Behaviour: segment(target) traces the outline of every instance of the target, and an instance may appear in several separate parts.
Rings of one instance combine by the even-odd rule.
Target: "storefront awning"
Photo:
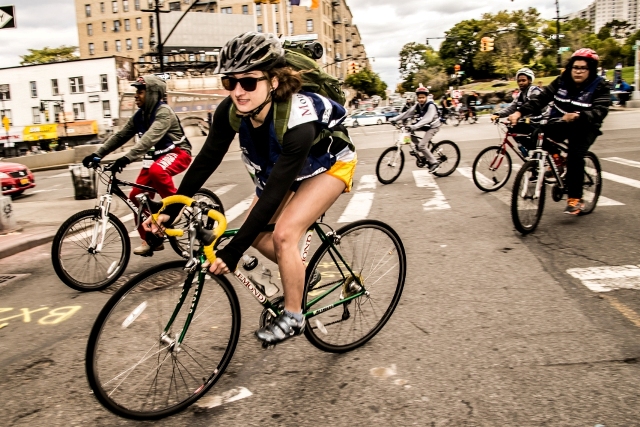
[[[23,140],[27,142],[36,142],[42,140],[54,140],[58,138],[57,124],[38,124],[28,125],[24,127],[23,134]]]
[[[65,136],[70,137],[92,135],[98,135],[98,130],[97,121],[93,120],[85,120],[81,121],[68,122],[66,125],[66,131],[64,124],[57,124],[57,134],[60,138]]]

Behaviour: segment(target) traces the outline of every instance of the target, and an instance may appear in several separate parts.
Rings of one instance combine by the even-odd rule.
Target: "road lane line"
[[[252,202],[254,198],[254,194],[252,194],[246,198],[226,211],[225,214],[228,224],[234,220],[240,216],[250,207]]]
[[[603,266],[584,268],[578,268],[568,269],[566,272],[573,277],[581,281],[583,285],[594,292],[608,292],[621,289],[640,289],[640,266],[636,265],[623,265],[621,266]]]
[[[355,193],[354,193],[342,214],[338,220],[338,223],[347,223],[367,218],[371,209],[374,197],[374,193],[370,191],[360,191],[363,190],[375,190],[377,182],[377,177],[374,175],[363,175],[360,179]]]
[[[412,173],[417,187],[422,188],[426,188],[432,192],[431,198],[429,198],[423,205],[424,211],[449,209],[451,208],[432,175],[428,170],[414,170]]]
[[[602,177],[609,180],[630,186],[640,189],[640,181],[629,178],[614,174],[602,171]]]
[[[618,157],[608,157],[602,159],[608,161],[620,164],[633,167],[640,168],[640,162],[626,159]]]
[[[616,297],[609,295],[602,295],[603,298],[608,301],[611,306],[617,310],[626,318],[630,321],[636,326],[640,328],[640,315],[626,305],[619,301]]]
[[[235,187],[236,187],[236,184],[230,184],[232,185],[227,185],[219,188],[214,191],[215,194],[219,196],[224,194],[228,192]]]

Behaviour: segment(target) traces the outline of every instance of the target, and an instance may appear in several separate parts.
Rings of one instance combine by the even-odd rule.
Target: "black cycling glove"
[[[124,168],[131,162],[126,156],[124,156],[119,158],[111,165],[110,170],[117,172],[117,173],[121,173]]]
[[[85,157],[82,161],[83,166],[87,168],[91,167],[92,165],[94,166],[100,163],[101,158],[95,153],[94,153]]]

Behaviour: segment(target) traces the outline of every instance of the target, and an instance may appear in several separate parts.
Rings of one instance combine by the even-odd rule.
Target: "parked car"
[[[378,113],[374,111],[367,111],[351,115],[347,117],[343,123],[347,127],[354,127],[370,125],[379,125],[384,123],[387,121],[386,117],[382,114]]]
[[[35,181],[33,173],[28,168],[21,164],[5,162],[0,162],[0,179],[3,195],[10,195],[14,196],[22,194],[25,190],[30,189],[35,187]]]
[[[396,116],[400,114],[399,113],[395,108],[391,106],[386,106],[388,107],[377,107],[374,111],[385,116],[387,121],[391,118]]]

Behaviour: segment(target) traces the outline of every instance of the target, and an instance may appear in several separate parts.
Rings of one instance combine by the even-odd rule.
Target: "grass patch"
[[[622,77],[626,82],[630,84],[634,84],[634,67],[623,67],[622,70]],[[607,70],[606,75],[607,79],[613,82],[613,78],[614,70]]]
[[[504,81],[497,80],[489,82],[482,82],[474,83],[466,85],[460,87],[461,90],[474,90],[480,92],[489,92],[506,91],[510,91],[517,88],[517,84],[515,80],[513,81]],[[550,76],[546,77],[536,78],[535,84],[539,84],[541,81],[543,86],[548,84],[558,76]],[[495,84],[505,84],[503,85],[494,87]]]

